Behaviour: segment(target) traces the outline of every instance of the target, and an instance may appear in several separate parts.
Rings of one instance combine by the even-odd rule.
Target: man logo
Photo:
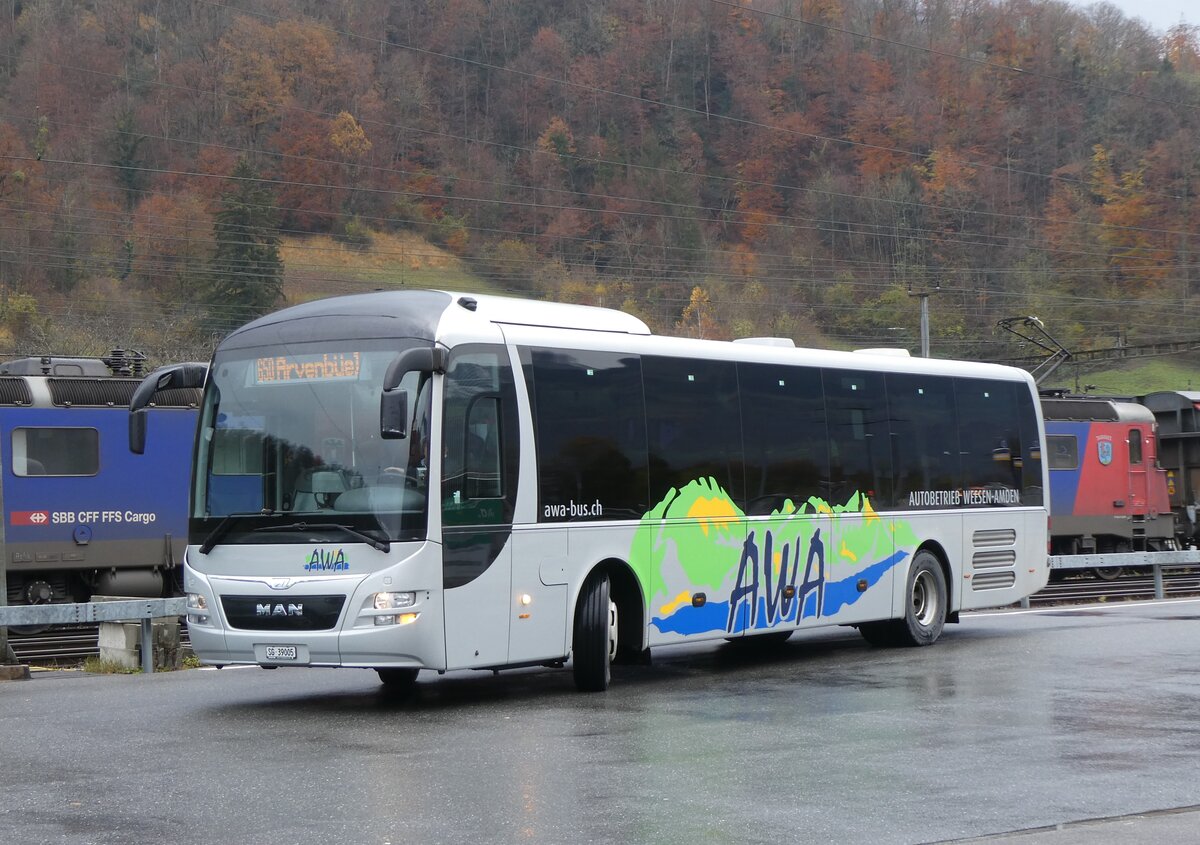
[[[303,603],[276,604],[266,603],[267,604],[259,603],[256,606],[256,616],[261,618],[282,616],[289,617],[303,617]]]

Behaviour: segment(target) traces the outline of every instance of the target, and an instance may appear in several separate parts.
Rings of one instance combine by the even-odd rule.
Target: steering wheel
[[[416,477],[409,475],[402,467],[384,467],[379,476],[379,483],[386,485],[392,485],[401,484],[408,489],[416,490],[420,487]]]

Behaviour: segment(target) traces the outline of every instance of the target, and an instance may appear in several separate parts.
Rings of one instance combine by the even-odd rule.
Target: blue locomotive
[[[200,391],[187,389],[161,392],[147,413],[154,435],[144,455],[131,453],[128,444],[128,407],[143,374],[143,355],[116,350],[105,358],[32,357],[0,363],[0,498],[3,504],[2,548],[7,567],[7,597],[10,605],[86,601],[95,594],[154,597],[172,594],[186,544],[190,464]]]

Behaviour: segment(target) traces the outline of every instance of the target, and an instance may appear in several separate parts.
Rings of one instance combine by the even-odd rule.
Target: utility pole
[[[928,299],[931,295],[940,292],[940,282],[935,282],[933,290],[914,291],[910,283],[908,291],[909,296],[920,297],[920,329],[921,349],[920,356],[926,358],[930,357],[930,332]]]

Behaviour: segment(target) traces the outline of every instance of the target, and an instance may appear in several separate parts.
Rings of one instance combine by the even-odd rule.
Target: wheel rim
[[[911,598],[914,618],[919,625],[926,628],[930,627],[935,621],[940,610],[937,588],[933,573],[927,570],[918,572],[914,581]]]
[[[610,663],[616,658],[618,643],[618,613],[616,603],[610,600],[609,605],[608,657]]]

